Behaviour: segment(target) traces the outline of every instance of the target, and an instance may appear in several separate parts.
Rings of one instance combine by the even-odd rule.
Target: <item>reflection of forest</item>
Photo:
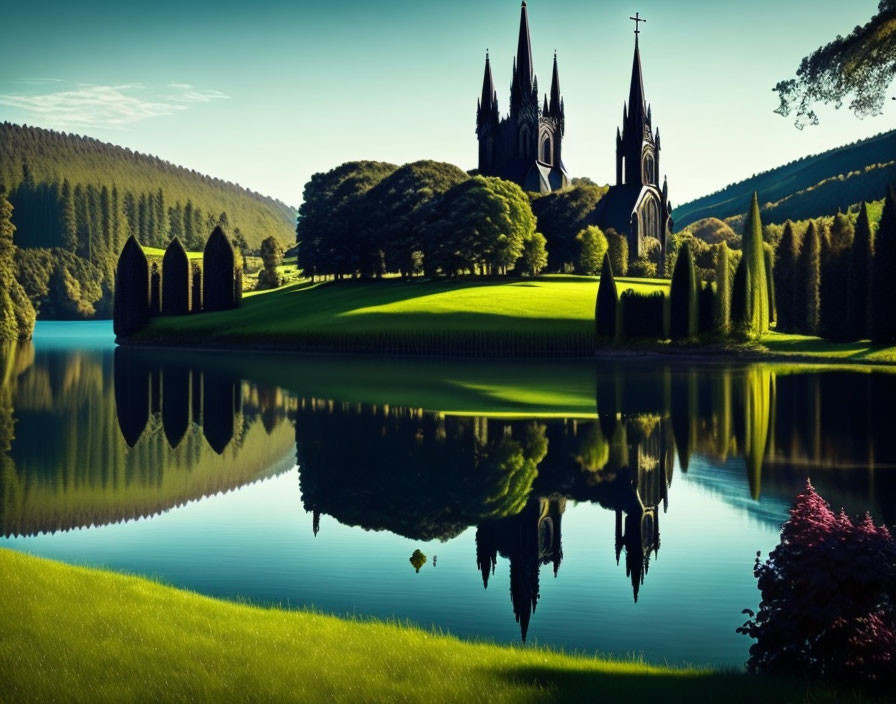
[[[108,353],[47,351],[35,358],[30,344],[6,357],[7,372],[0,397],[0,461],[0,532],[6,535],[48,532],[120,521],[155,514],[188,501],[232,489],[292,466],[293,434],[289,423],[283,423],[295,401],[278,389],[253,387],[234,377],[184,367],[152,365],[145,356],[125,350]]]
[[[853,374],[775,374],[768,366],[732,371],[717,368],[695,371],[598,375],[596,420],[514,420],[448,416],[407,409],[304,400],[296,413],[296,435],[302,500],[317,533],[321,513],[369,530],[386,530],[417,540],[448,539],[476,525],[476,558],[486,588],[500,555],[509,561],[512,605],[524,639],[539,597],[539,571],[549,563],[556,575],[562,561],[561,524],[567,500],[596,503],[615,512],[615,552],[631,582],[635,602],[660,543],[660,514],[667,510],[674,466],[685,472],[698,458],[702,466],[718,468],[739,457],[743,474],[733,483],[729,475],[709,488],[754,506],[763,490],[790,502],[810,471],[814,482],[852,511],[872,510],[892,522],[889,503],[877,505],[877,496],[892,496],[894,472],[881,466],[894,464],[894,445],[880,441],[881,423],[870,416],[884,404],[896,376],[881,375],[875,384]],[[863,409],[858,422],[855,408]]]

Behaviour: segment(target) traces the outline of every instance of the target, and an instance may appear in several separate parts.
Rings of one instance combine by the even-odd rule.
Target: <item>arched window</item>
[[[656,184],[655,166],[655,162],[652,154],[648,153],[644,158],[643,163],[643,174],[644,182],[648,184]]]
[[[553,163],[552,154],[552,148],[550,136],[545,138],[542,144],[542,161],[549,165]]]
[[[642,233],[643,237],[651,237],[659,240],[659,214],[657,204],[654,198],[647,198],[641,211],[642,219]]]

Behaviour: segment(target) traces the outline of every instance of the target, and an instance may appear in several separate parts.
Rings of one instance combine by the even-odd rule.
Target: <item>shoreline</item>
[[[827,353],[782,352],[760,347],[731,348],[722,345],[690,346],[673,346],[667,344],[641,348],[608,347],[598,348],[590,355],[579,354],[571,349],[569,354],[541,354],[486,352],[478,354],[453,354],[446,352],[422,352],[416,353],[358,348],[352,349],[289,343],[262,344],[211,339],[203,345],[193,340],[173,343],[162,339],[115,338],[115,346],[133,349],[200,352],[228,352],[243,351],[302,357],[347,359],[353,357],[395,359],[445,360],[458,361],[463,360],[553,362],[562,361],[630,362],[642,360],[655,361],[671,361],[689,364],[711,365],[737,363],[788,363],[824,366],[868,367],[885,369],[896,368],[896,360],[871,360]]]

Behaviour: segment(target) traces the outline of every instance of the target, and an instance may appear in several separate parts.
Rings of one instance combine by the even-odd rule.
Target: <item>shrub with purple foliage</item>
[[[781,541],[763,564],[757,555],[754,571],[762,597],[758,614],[745,610],[751,618],[737,631],[755,639],[747,666],[751,672],[799,675],[876,683],[882,685],[896,683],[896,541],[886,526],[876,526],[869,515],[854,523],[842,510],[838,516],[808,482],[806,489],[798,495],[789,519],[782,527]]]

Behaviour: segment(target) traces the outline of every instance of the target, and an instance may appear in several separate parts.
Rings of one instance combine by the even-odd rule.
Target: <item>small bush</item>
[[[628,275],[633,277],[644,278],[655,278],[657,274],[657,264],[649,260],[646,256],[642,256],[631,263],[628,269]]]

